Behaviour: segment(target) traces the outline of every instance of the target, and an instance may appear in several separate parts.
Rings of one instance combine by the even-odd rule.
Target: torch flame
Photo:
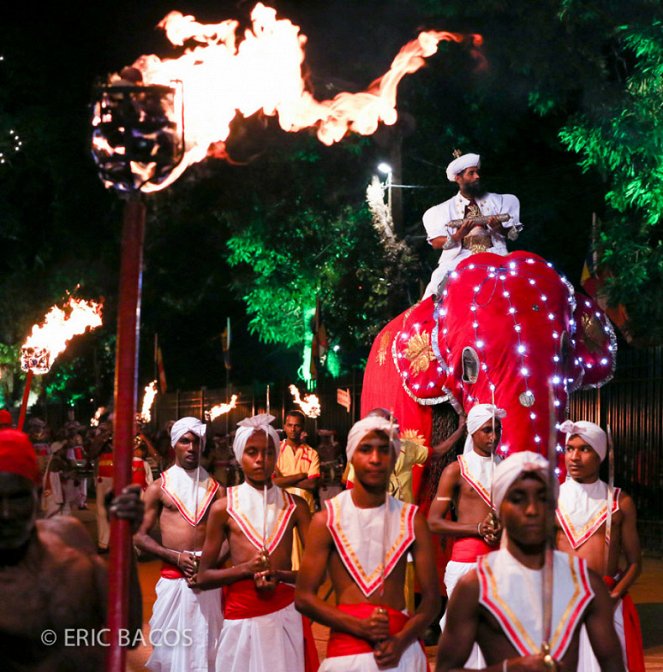
[[[98,427],[100,423],[100,419],[102,415],[106,412],[106,406],[101,406],[97,408],[93,417],[90,421],[90,427]]]
[[[102,308],[101,303],[70,298],[64,309],[54,305],[49,311],[41,324],[34,325],[31,332],[22,347],[22,368],[27,371],[31,369],[36,373],[46,373],[55,359],[66,347],[71,338],[86,331],[101,326],[102,322],[101,316]],[[37,364],[34,359],[35,352],[40,355],[40,360]]]
[[[157,394],[157,380],[152,381],[145,387],[143,400],[139,417],[139,421],[144,424],[151,422],[151,409]]]
[[[221,403],[214,406],[208,411],[206,411],[206,419],[210,422],[214,420],[218,417],[229,412],[236,407],[236,404],[238,396],[236,394],[232,394],[230,402],[226,403]]]
[[[313,394],[305,395],[302,400],[298,389],[294,384],[290,384],[289,390],[293,397],[294,401],[301,409],[307,417],[316,418],[320,416],[321,412],[320,402],[317,396]]]
[[[245,31],[243,39],[237,42],[238,21],[228,20],[215,24],[203,24],[176,11],[171,12],[159,24],[172,44],[178,46],[193,42],[178,58],[162,60],[155,55],[142,55],[133,65],[142,73],[142,82],[147,85],[168,85],[175,80],[183,83],[186,146],[184,159],[164,182],[144,185],[143,191],[155,191],[171,184],[191,165],[211,154],[218,155],[230,132],[230,124],[237,114],[247,117],[259,111],[268,116],[277,116],[282,129],[289,132],[315,127],[320,141],[327,145],[340,141],[349,131],[368,136],[375,132],[380,122],[390,125],[397,121],[396,98],[398,85],[403,77],[420,69],[426,58],[434,54],[440,41],[462,42],[468,36],[475,47],[481,44],[481,35],[466,36],[444,31],[426,31],[404,46],[394,59],[388,72],[359,93],[342,92],[331,100],[317,101],[307,89],[301,69],[305,58],[304,48],[307,38],[287,19],[277,19],[275,10],[260,3],[251,12],[252,28]],[[111,85],[122,80],[117,75],[110,79]]]

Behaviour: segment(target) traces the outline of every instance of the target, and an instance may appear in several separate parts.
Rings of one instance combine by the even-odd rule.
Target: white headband
[[[491,404],[477,404],[471,408],[467,416],[466,424],[467,428],[467,436],[464,446],[463,455],[473,451],[473,444],[472,435],[482,427],[487,422],[493,419],[493,413],[496,420],[501,420],[507,415],[505,410]]]
[[[263,413],[252,417],[246,418],[237,424],[238,428],[232,446],[237,462],[241,464],[242,457],[247,443],[250,437],[256,432],[264,431],[268,438],[272,438],[276,455],[278,457],[281,441],[279,435],[271,424],[276,418],[270,414]]]
[[[602,461],[605,457],[607,452],[607,439],[606,434],[602,428],[596,424],[588,421],[580,421],[574,422],[567,420],[560,425],[560,431],[567,433],[566,444],[573,435],[578,435],[589,445],[596,451]]]
[[[457,175],[467,168],[475,166],[480,168],[480,155],[469,153],[461,156],[453,160],[447,167],[446,172],[447,178],[450,182],[454,182]]]
[[[202,450],[205,444],[206,430],[206,425],[196,418],[192,417],[184,417],[174,423],[170,431],[171,445],[173,448],[175,445],[184,434],[191,432],[200,438],[200,449]]]
[[[352,427],[347,438],[346,453],[348,462],[351,462],[353,454],[360,443],[366,435],[373,431],[382,431],[390,435],[392,448],[397,456],[400,450],[400,444],[399,429],[398,425],[394,422],[379,416],[367,416],[367,417],[355,423]]]
[[[524,473],[534,472],[540,476],[544,483],[548,483],[549,463],[544,457],[531,451],[524,451],[510,455],[496,466],[492,485],[493,501],[495,508],[499,515],[500,507],[508,490],[515,481]],[[555,478],[555,490],[553,494],[556,501],[558,492],[558,484]]]

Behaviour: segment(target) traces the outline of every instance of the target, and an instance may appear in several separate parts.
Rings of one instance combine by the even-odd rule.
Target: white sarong
[[[585,626],[583,624],[580,633],[578,661],[578,665],[577,669],[582,672],[601,672],[601,668],[594,654]],[[625,652],[626,651],[622,600],[620,600],[614,612],[614,626],[620,643],[624,661],[624,668],[628,670]]]
[[[319,672],[428,672],[428,665],[426,657],[419,642],[415,641],[404,651],[397,666],[388,668],[378,668],[373,653],[365,653],[327,658],[320,665]]]
[[[218,642],[215,667],[216,672],[304,672],[304,639],[301,614],[297,613],[294,603],[270,614],[250,618],[225,620]]]
[[[466,562],[449,561],[446,566],[444,578],[448,598],[450,598],[453,591],[459,580],[465,575],[476,568],[477,562]],[[482,669],[486,667],[485,660],[477,643],[475,642],[471,652],[464,666],[467,669]],[[440,621],[440,630],[444,631],[446,620],[446,610]]]
[[[146,664],[147,668],[153,672],[208,672],[213,669],[217,643],[223,620],[221,597],[220,589],[205,591],[194,591],[187,584],[185,578],[171,579],[161,577],[156,586],[156,598],[150,623],[150,640],[154,647],[153,652]]]

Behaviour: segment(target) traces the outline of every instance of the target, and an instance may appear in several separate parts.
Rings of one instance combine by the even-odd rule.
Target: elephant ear
[[[405,392],[418,403],[425,405],[433,405],[447,400],[448,392],[445,387],[447,379],[447,365],[435,350],[437,346],[437,322],[433,300],[429,298],[414,306],[403,314],[402,322],[393,340],[391,353]]]
[[[576,293],[577,305],[573,315],[576,325],[574,357],[578,365],[584,372],[580,389],[600,386],[610,381],[613,377],[616,365],[617,347],[617,340],[611,322],[595,301],[584,295]]]

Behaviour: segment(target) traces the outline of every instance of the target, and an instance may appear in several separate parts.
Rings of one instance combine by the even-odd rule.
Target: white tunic
[[[459,193],[452,198],[427,210],[422,217],[429,243],[435,238],[443,236],[449,238],[456,230],[447,228],[447,224],[453,220],[462,219],[465,213],[465,208],[470,202]],[[514,239],[521,229],[519,200],[514,195],[487,193],[475,200],[483,216],[502,214],[509,214],[511,218],[501,224],[504,228],[513,230]],[[471,250],[462,247],[461,242],[443,251],[422,298],[426,298],[434,293],[446,274],[452,271],[464,259],[472,255]],[[501,232],[491,231],[490,235],[492,246],[485,251],[505,256],[508,252],[505,239]]]

